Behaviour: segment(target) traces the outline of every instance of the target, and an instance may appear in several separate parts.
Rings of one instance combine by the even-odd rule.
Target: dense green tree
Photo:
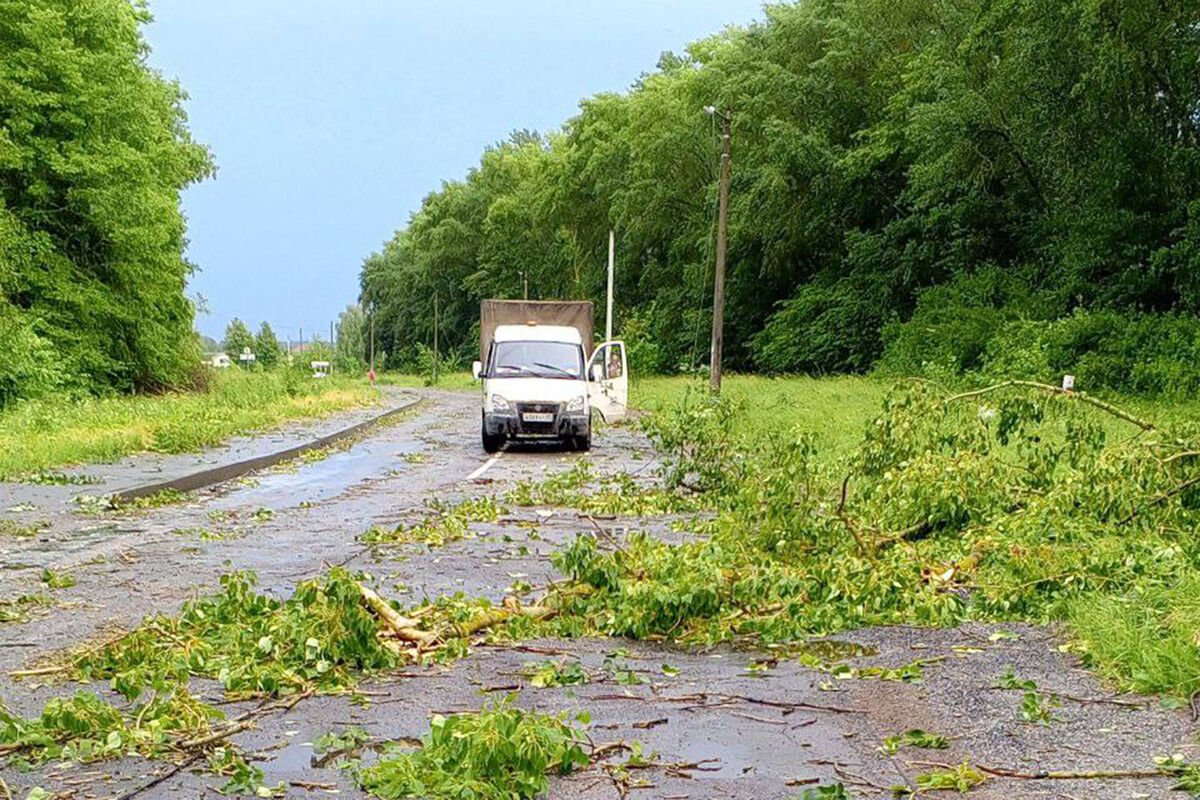
[[[265,368],[269,369],[278,365],[282,356],[280,343],[270,325],[264,321],[254,339],[253,351],[256,357],[258,364]]]
[[[335,358],[338,369],[353,372],[360,372],[367,363],[367,319],[362,307],[356,304],[352,304],[340,313],[336,330],[336,351]]]
[[[255,338],[245,323],[235,317],[226,327],[222,344],[222,350],[237,364],[240,357],[247,350],[254,352],[256,344]]]
[[[593,298],[602,309],[607,230],[618,235],[618,327],[629,321],[660,370],[697,366],[707,361],[719,136],[703,106],[713,104],[733,115],[733,187],[730,213],[726,351],[733,367],[781,371],[862,371],[879,359],[887,331],[909,319],[929,289],[962,284],[949,295],[998,310],[1001,318],[1055,319],[1079,309],[1200,312],[1200,69],[1200,11],[1194,3],[1152,0],[807,0],[766,7],[765,21],[692,44],[683,54],[667,54],[626,93],[589,97],[562,130],[543,136],[522,132],[490,148],[464,180],[443,184],[380,251],[366,259],[361,276],[362,302],[375,310],[379,347],[403,362],[431,341],[433,295],[442,309],[442,342],[469,353],[481,297],[520,297],[527,277],[531,298]]]
[[[179,209],[180,190],[213,170],[207,150],[191,141],[185,126],[182,90],[147,67],[148,49],[139,28],[150,19],[143,3],[129,0],[0,0],[0,352],[0,404],[58,386],[90,391],[150,389],[186,381],[198,355],[192,334],[193,308],[183,293],[191,267],[183,257],[185,225]]]

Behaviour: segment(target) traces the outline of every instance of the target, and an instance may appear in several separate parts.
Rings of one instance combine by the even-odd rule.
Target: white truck
[[[593,309],[591,301],[571,302],[484,300],[481,305],[480,358],[473,366],[474,377],[482,382],[481,442],[486,453],[496,452],[509,440],[556,440],[579,451],[591,448],[593,410],[607,422],[624,419],[628,400],[628,368],[624,342],[607,341],[593,348]]]

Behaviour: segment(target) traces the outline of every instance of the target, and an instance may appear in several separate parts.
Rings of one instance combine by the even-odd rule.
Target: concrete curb
[[[290,447],[286,449],[199,471],[164,481],[139,486],[112,493],[110,497],[117,503],[125,502],[170,490],[189,492],[227,481],[253,471],[260,470],[297,457],[305,452],[323,448],[357,434],[387,419],[414,408],[423,400],[419,395],[414,397],[377,416],[311,441]]]

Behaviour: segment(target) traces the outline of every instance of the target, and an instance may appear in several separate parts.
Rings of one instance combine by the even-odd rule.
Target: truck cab
[[[506,441],[556,440],[573,449],[588,450],[591,445],[593,409],[609,422],[624,418],[628,395],[627,361],[622,342],[605,342],[588,357],[586,341],[578,327],[527,320],[524,324],[499,324],[489,331],[485,360],[474,363],[474,374],[483,384],[481,438],[484,450],[490,453],[499,450]]]

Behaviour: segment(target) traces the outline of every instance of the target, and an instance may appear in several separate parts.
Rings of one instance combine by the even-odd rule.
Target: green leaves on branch
[[[218,679],[231,694],[270,695],[297,693],[313,686],[327,689],[353,686],[361,675],[400,664],[403,659],[379,640],[380,623],[363,603],[357,581],[344,570],[334,568],[322,579],[302,582],[285,602],[254,591],[255,577],[249,573],[233,573],[221,577],[222,593],[187,602],[178,617],[151,616],[138,629],[93,653],[85,653],[73,662],[73,676],[82,679],[109,679],[117,690],[133,699],[146,689],[162,690],[196,676]]]
[[[690,643],[751,638],[764,643],[789,642],[869,625],[905,624],[952,625],[968,620],[1072,620],[1085,658],[1128,687],[1192,695],[1200,668],[1193,637],[1200,586],[1200,543],[1184,533],[1200,525],[1200,431],[1190,426],[1164,429],[1083,397],[1014,384],[952,397],[927,383],[909,383],[895,390],[853,454],[842,462],[821,461],[807,438],[781,435],[760,444],[731,442],[726,425],[690,425],[702,408],[691,397],[664,411],[651,429],[667,443],[667,467],[679,482],[700,481],[700,471],[725,477],[715,515],[688,523],[692,535],[677,545],[634,533],[612,551],[589,536],[582,536],[554,556],[558,569],[588,591],[567,598],[558,626],[575,617],[575,629],[638,638],[665,636]],[[1030,721],[1048,722],[1054,714],[1039,697],[1027,709]]]
[[[587,766],[590,761],[584,749],[585,734],[564,715],[553,716],[520,710],[505,699],[478,712],[433,717],[420,749],[407,753],[395,747],[374,765],[355,772],[360,787],[384,800],[418,797],[441,800],[469,797],[481,800],[532,800],[547,791],[549,773],[566,774]]]

